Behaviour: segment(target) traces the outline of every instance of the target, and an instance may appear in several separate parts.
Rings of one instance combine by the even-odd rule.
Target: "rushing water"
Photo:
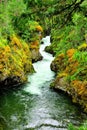
[[[43,60],[33,64],[36,71],[37,72],[29,76],[29,83],[25,84],[21,90],[12,91],[5,93],[0,96],[0,130],[67,130],[67,126],[70,122],[74,124],[75,125],[79,125],[84,121],[87,119],[87,116],[83,113],[81,112],[80,108],[71,103],[71,99],[61,92],[57,93],[49,88],[50,83],[53,78],[54,78],[54,74],[50,69],[50,64],[53,59],[53,57],[49,54],[45,52],[44,51],[45,46],[49,45],[50,44],[50,40],[49,37],[45,37],[47,38],[44,38],[44,44],[41,45],[41,47],[40,51],[43,56]]]

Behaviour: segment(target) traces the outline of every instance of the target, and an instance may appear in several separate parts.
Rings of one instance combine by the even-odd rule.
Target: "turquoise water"
[[[87,114],[86,116],[83,112],[82,113],[80,107],[76,106],[72,103],[71,99],[63,93],[59,92],[55,92],[55,91],[49,88],[50,84],[50,83],[54,78],[55,74],[50,70],[50,64],[53,59],[53,57],[49,54],[45,52],[44,51],[44,47],[49,44],[50,44],[50,40],[49,37],[46,37],[44,45],[41,45],[41,47],[40,51],[43,56],[43,60],[33,64],[36,71],[36,73],[32,75],[29,75],[28,81],[30,81],[26,84],[22,85],[21,89],[12,91],[5,92],[2,94],[0,94],[0,130],[67,130],[67,127],[69,123],[72,123],[77,126],[78,125],[82,124],[87,118]]]

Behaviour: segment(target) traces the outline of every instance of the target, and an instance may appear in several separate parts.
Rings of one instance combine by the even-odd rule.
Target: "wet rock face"
[[[38,49],[35,49],[31,50],[31,55],[32,61],[33,63],[39,61],[43,59],[41,58],[43,58]]]
[[[64,77],[60,78],[61,79],[57,78],[56,79],[54,83],[55,85],[55,89],[59,89],[65,92],[67,92],[67,89],[68,85]]]
[[[15,87],[21,84],[22,83],[20,77],[14,76],[10,77],[8,77],[5,79],[1,81],[0,82],[0,89],[7,89]]]
[[[32,42],[31,41],[30,46],[31,56],[32,62],[36,62],[42,60],[43,57],[42,56],[40,53],[39,49],[40,47],[40,42],[37,40]]]
[[[66,77],[60,77],[62,78],[56,77],[56,79],[55,79],[53,88],[57,90],[61,90],[65,92],[72,97],[72,100],[73,102],[81,105],[81,109],[82,107],[83,109],[87,114],[87,92],[86,85],[87,87],[87,82],[78,81],[74,81],[69,84],[66,80]]]
[[[58,67],[57,63],[53,63],[55,62],[53,61],[50,66],[52,71],[57,72],[58,71]]]

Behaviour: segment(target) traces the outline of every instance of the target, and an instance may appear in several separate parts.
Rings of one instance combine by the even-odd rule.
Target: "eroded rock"
[[[35,49],[33,49],[32,48],[31,53],[32,62],[36,62],[42,60],[43,57],[42,56],[39,51],[40,50]]]

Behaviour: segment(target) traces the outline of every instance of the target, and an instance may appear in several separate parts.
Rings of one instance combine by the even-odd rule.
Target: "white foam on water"
[[[50,66],[51,63],[53,59],[54,59],[52,55],[44,51],[45,47],[51,44],[50,41],[50,36],[46,36],[48,37],[42,39],[44,43],[44,45],[43,43],[40,47],[40,52],[43,57],[43,60],[41,61],[39,61],[33,64],[34,68],[36,72],[37,73],[35,73],[31,75],[29,75],[28,79],[30,83],[24,88],[25,91],[30,93],[33,94],[39,94],[43,93],[41,91],[41,87],[45,86],[45,84],[46,82],[51,80],[52,78],[53,80],[54,72],[51,71]]]

